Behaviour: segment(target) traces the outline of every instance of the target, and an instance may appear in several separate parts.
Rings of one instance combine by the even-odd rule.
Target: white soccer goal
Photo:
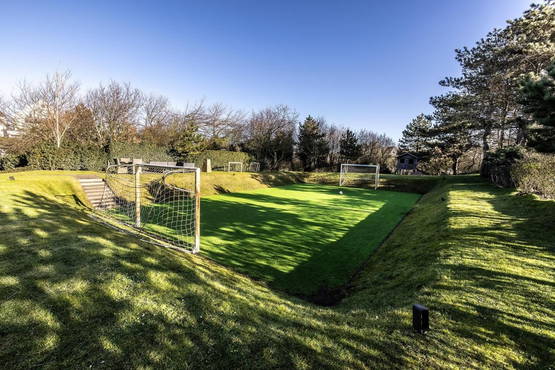
[[[260,163],[258,162],[250,162],[248,168],[248,172],[259,172],[260,170]]]
[[[370,185],[377,189],[379,185],[380,169],[380,165],[352,164],[341,164],[339,186],[358,185]]]
[[[230,172],[243,172],[243,163],[241,162],[228,162],[227,171]]]
[[[133,165],[112,165],[107,168],[103,188],[98,190],[97,199],[94,205],[97,213],[113,223],[123,225],[124,229],[143,236],[150,241],[171,247],[196,253],[200,250],[200,169],[164,165],[142,164]]]

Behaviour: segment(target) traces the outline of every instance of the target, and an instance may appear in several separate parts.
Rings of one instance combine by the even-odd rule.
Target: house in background
[[[418,172],[417,167],[419,160],[418,156],[412,153],[408,152],[404,152],[397,155],[396,173],[403,174],[417,174]]]

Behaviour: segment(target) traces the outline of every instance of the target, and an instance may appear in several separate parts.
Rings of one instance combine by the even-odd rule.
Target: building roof
[[[410,156],[414,158],[418,159],[418,156],[412,153],[408,152],[404,152],[399,154],[398,153],[397,158],[406,156]]]

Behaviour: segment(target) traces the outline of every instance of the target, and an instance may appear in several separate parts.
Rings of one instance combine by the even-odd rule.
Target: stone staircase
[[[96,177],[87,177],[85,178],[78,178],[78,182],[79,181],[87,197],[93,208],[102,209],[107,209],[112,208],[116,206],[116,198],[112,190],[106,184],[103,179]]]

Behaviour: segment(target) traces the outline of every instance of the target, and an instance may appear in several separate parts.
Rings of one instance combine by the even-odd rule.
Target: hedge
[[[112,145],[111,153],[107,153],[103,148],[98,147],[74,146],[67,144],[59,148],[49,144],[43,144],[39,145],[26,154],[29,166],[34,169],[55,170],[86,170],[101,171],[105,169],[108,163],[113,163],[113,158],[142,158],[144,162],[157,161],[175,161],[174,157],[168,154],[168,149],[150,144],[124,143],[116,143]]]
[[[100,171],[104,169],[108,163],[109,157],[102,149],[94,147],[70,146],[63,146],[59,148],[51,145],[44,144],[36,147],[27,154],[28,165],[33,169],[54,170],[91,170]]]
[[[517,161],[512,167],[511,172],[514,183],[519,190],[526,193],[536,194],[546,198],[555,198],[555,154],[526,153],[523,158]]]
[[[252,160],[252,158],[248,153],[222,150],[208,150],[195,155],[190,155],[186,158],[186,162],[194,163],[198,167],[202,167],[206,159],[210,159],[211,161],[212,168],[216,170],[219,169],[224,169],[228,164],[228,162],[242,162],[244,166],[244,169],[246,169],[248,165]]]
[[[144,143],[113,143],[110,149],[111,154],[111,158],[139,158],[143,160],[143,162],[158,161],[169,162],[176,161],[176,158],[169,153],[169,149],[164,147],[158,146],[154,144]]]
[[[17,167],[20,163],[21,159],[19,155],[11,154],[7,154],[0,156],[0,170],[5,171],[12,170]]]

